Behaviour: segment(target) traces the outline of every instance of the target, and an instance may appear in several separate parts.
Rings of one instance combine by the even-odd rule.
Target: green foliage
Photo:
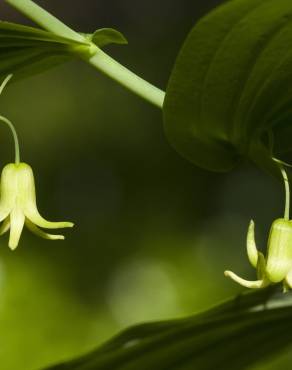
[[[291,295],[272,295],[272,289],[240,296],[201,314],[185,319],[140,325],[129,329],[114,338],[92,353],[79,359],[50,368],[50,370],[132,370],[136,369],[143,370],[186,370],[197,369],[212,370],[216,368],[220,369],[241,370],[265,357],[275,354],[286,347],[291,341],[290,331],[292,327],[291,320],[292,316]]]
[[[62,63],[70,58],[68,51],[68,46],[72,45],[72,41],[55,35],[49,32],[34,28],[17,24],[5,22],[0,22],[0,78],[2,79],[12,72],[16,78],[19,78],[39,72],[56,65]]]
[[[290,53],[288,47],[290,35],[289,23],[292,12],[292,6],[288,1],[262,0],[233,0],[202,20],[191,33],[179,57],[169,84],[164,109],[167,134],[174,145],[182,154],[200,166],[213,170],[224,171],[232,168],[244,154],[265,168],[270,168],[270,157],[274,135],[276,154],[291,149],[287,133],[290,114],[289,102],[290,96]],[[261,292],[241,296],[214,309],[189,318],[141,325],[128,329],[89,355],[51,368],[51,370],[137,370],[166,370],[221,369],[240,370],[282,350],[291,342],[291,324],[292,309],[289,295],[275,296],[270,300],[271,289]],[[99,30],[93,35],[85,35],[84,43],[45,31],[13,24],[0,23],[0,73],[3,77],[12,72],[20,77],[40,71],[87,51],[89,40],[101,47],[110,42],[125,43],[125,39],[115,31]],[[100,259],[99,275],[90,249],[85,259],[86,245],[76,259],[78,268],[83,257],[86,268],[78,278],[89,270],[88,276],[101,280],[104,262],[107,257],[113,267],[113,249],[104,248],[106,257]],[[112,153],[119,151],[124,155],[129,146],[118,135]],[[112,228],[105,229],[105,247],[113,235]],[[86,125],[86,116],[90,102],[86,98],[82,118]],[[125,110],[126,103],[113,112],[119,119]],[[73,139],[79,136],[71,127],[78,127],[70,122],[70,131]],[[148,154],[145,163],[151,163],[151,152],[142,151]],[[102,137],[101,142],[108,142],[108,125],[106,125],[106,140]],[[86,143],[85,149],[100,147]],[[90,240],[94,249],[98,237]],[[75,103],[67,110],[73,115]],[[66,263],[72,254],[70,249],[70,254],[66,251]],[[92,260],[94,264],[92,272],[88,267]],[[73,333],[70,337],[75,341],[79,337]],[[140,148],[139,140],[135,137],[135,145]],[[77,178],[74,163],[73,180]],[[88,203],[80,197],[82,206]],[[112,132],[117,133],[115,121]],[[86,214],[97,223],[86,209]],[[138,162],[137,168],[141,168],[141,162],[134,158]],[[162,177],[160,165],[158,178]],[[82,136],[86,131],[82,124]],[[129,167],[132,175],[135,167]],[[73,307],[70,301],[65,307]],[[125,254],[118,244],[121,255]],[[92,140],[100,135],[91,135]],[[71,328],[65,327],[64,334]],[[137,209],[137,201],[132,208]],[[153,162],[158,163],[156,155]],[[81,185],[77,182],[79,193]],[[72,142],[68,138],[66,145]],[[74,150],[68,150],[74,156]],[[151,208],[151,220],[154,213]],[[52,335],[54,344],[56,335]],[[163,193],[168,187],[163,186]],[[78,316],[87,318],[86,314]],[[32,301],[38,303],[39,298]],[[78,114],[80,107],[78,100]]]
[[[126,39],[123,35],[123,34],[116,30],[111,28],[104,28],[96,30],[92,35],[91,34],[90,41],[91,41],[98,46],[101,47],[105,46],[109,44],[119,44],[123,45],[128,43]]]
[[[94,34],[86,35],[84,42],[80,42],[64,37],[59,36],[51,32],[18,24],[6,22],[0,22],[0,79],[2,79],[12,72],[15,79],[24,77],[38,73],[74,58],[80,51],[81,55],[89,50],[90,40],[97,46],[102,47],[110,43],[124,44],[128,43],[121,33],[112,29],[101,29],[94,32]]]
[[[231,0],[222,5],[200,20],[190,33],[178,57],[168,85],[164,108],[165,127],[168,138],[177,151],[197,165],[210,170],[219,171],[227,171],[233,168],[243,156],[249,157],[261,167],[273,171],[274,165],[270,159],[272,150],[278,156],[292,149],[290,137],[291,128],[292,72],[292,54],[290,46],[292,39],[292,4],[290,0]]]

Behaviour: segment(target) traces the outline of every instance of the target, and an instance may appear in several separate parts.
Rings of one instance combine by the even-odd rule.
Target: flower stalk
[[[36,197],[34,176],[31,167],[27,164],[20,161],[19,141],[16,131],[12,123],[5,117],[0,115],[0,120],[8,126],[13,134],[15,149],[15,163],[7,164],[2,171],[0,182],[0,222],[3,222],[0,226],[0,236],[10,230],[9,243],[10,249],[14,250],[18,245],[24,225],[32,232],[41,237],[52,240],[64,239],[63,235],[50,234],[39,228],[41,227],[47,229],[73,227],[73,223],[69,222],[52,222],[48,221],[41,216],[36,205]],[[0,86],[0,95],[12,76],[13,75],[8,75]]]
[[[15,163],[18,164],[20,163],[20,153],[18,136],[13,124],[12,123],[10,120],[5,117],[1,115],[0,116],[0,121],[1,121],[9,127],[11,131],[13,137],[15,150]],[[0,86],[0,95],[1,95],[4,89],[12,77],[12,74],[9,74],[4,80]]]

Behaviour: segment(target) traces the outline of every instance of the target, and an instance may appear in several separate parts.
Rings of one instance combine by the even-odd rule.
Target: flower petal
[[[255,221],[251,220],[248,228],[247,239],[247,250],[248,258],[252,266],[256,268],[257,267],[258,259],[258,253],[255,240],[254,231],[254,222]]]
[[[278,283],[283,281],[291,268],[292,252],[291,254],[292,234],[292,222],[284,219],[277,219],[272,224],[268,241],[268,249],[266,269],[266,274],[269,280],[273,283]]]
[[[24,225],[25,217],[22,211],[18,206],[11,211],[10,218],[11,227],[10,234],[9,243],[9,247],[13,250],[17,247],[21,234]]]
[[[10,219],[9,217],[5,219],[0,227],[0,235],[2,235],[8,231],[10,227]]]
[[[31,203],[29,208],[28,206],[24,211],[26,218],[32,222],[33,223],[40,227],[51,229],[56,228],[61,228],[72,227],[75,225],[71,222],[52,222],[48,221],[41,216],[38,211],[36,207],[36,206]]]
[[[29,230],[38,236],[46,239],[53,240],[63,240],[65,236],[61,235],[57,235],[49,234],[40,229],[27,219],[25,220],[25,224]]]
[[[2,208],[1,205],[1,201],[0,204],[0,222],[1,222],[8,217],[8,216],[11,211],[10,209],[6,208]]]
[[[15,203],[18,192],[18,183],[17,164],[10,163],[3,168],[1,175],[0,186],[1,190],[0,205],[0,220],[3,220],[9,214],[13,207]]]
[[[288,273],[285,279],[285,283],[287,284],[289,289],[292,289],[292,268],[291,268]]]
[[[239,284],[245,287],[250,288],[254,288],[256,289],[263,288],[269,285],[269,283],[267,280],[263,280],[249,281],[241,278],[237,275],[234,273],[230,271],[225,271],[224,274],[225,276],[230,278]]]
[[[260,252],[258,252],[257,272],[257,277],[260,281],[262,279],[267,279],[266,272],[266,261],[264,255]]]

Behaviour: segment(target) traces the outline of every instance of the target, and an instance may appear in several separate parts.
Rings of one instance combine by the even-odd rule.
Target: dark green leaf
[[[7,22],[0,22],[0,80],[11,73],[14,75],[13,81],[19,78],[25,77],[32,74],[38,73],[64,62],[74,57],[79,54],[89,53],[89,40],[101,47],[111,43],[125,44],[127,42],[123,35],[117,31],[112,29],[102,29],[98,30],[93,34],[84,34],[85,38],[84,43],[61,37],[49,32],[36,28],[21,25]]]
[[[181,154],[199,166],[216,171],[227,171],[234,167],[242,156],[247,156],[266,169],[273,170],[271,159],[271,138],[275,136],[276,141],[287,132],[286,128],[292,117],[291,103],[292,99],[292,52],[290,47],[292,40],[292,2],[288,0],[232,0],[216,9],[197,23],[189,35],[178,57],[169,82],[164,106],[165,128],[170,141]],[[284,142],[275,142],[275,150],[277,155],[292,149],[292,139]]]
[[[70,48],[80,44],[70,40],[57,36],[49,32],[35,28],[7,22],[0,22],[0,79],[11,73],[15,76],[13,80],[42,71],[64,62],[72,57],[70,53]]]
[[[271,289],[240,296],[204,313],[185,319],[140,325],[129,329],[111,340],[92,353],[67,363],[51,367],[50,370],[178,370],[212,370],[216,369],[241,370],[252,364],[277,353],[292,342],[290,331],[292,327],[292,297],[288,294],[284,295],[277,293],[273,295]]]
[[[128,43],[126,39],[123,35],[123,34],[118,31],[114,29],[108,28],[101,28],[103,29],[99,29],[92,34],[91,37],[91,41],[97,45],[98,47],[102,47],[107,45],[110,44],[126,44]]]
[[[14,23],[4,21],[0,21],[0,36],[1,40],[7,37],[19,39],[28,39],[32,40],[39,41],[55,42],[61,44],[67,44],[72,43],[71,39],[64,38],[56,35],[47,31],[36,28]]]

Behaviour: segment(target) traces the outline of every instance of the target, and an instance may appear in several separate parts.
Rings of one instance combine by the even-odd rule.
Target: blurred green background
[[[34,168],[39,210],[47,219],[75,221],[75,229],[66,231],[67,240],[54,242],[38,239],[25,230],[16,253],[7,248],[7,237],[0,238],[0,370],[34,370],[87,352],[123,328],[135,323],[185,316],[205,309],[243,290],[222,275],[225,268],[230,268],[243,276],[253,278],[254,274],[248,263],[245,250],[245,238],[250,217],[256,221],[258,246],[265,247],[270,223],[282,214],[283,192],[280,183],[246,163],[230,174],[214,174],[198,169],[180,157],[169,145],[164,136],[161,111],[140,99],[80,61],[75,61],[45,73],[11,85],[1,97],[1,112],[14,122],[20,136],[22,159]],[[38,2],[75,29],[88,33],[102,27],[113,27],[123,32],[128,39],[130,45],[109,47],[107,51],[122,63],[149,81],[165,89],[177,53],[190,28],[199,17],[220,2],[208,0],[146,1],[85,0],[81,2],[44,0]],[[0,133],[1,167],[13,159],[13,143],[7,128],[3,126]],[[279,358],[264,365],[261,369],[287,369],[291,356],[286,352]],[[1,19],[30,24],[26,20],[6,5],[1,4]]]

